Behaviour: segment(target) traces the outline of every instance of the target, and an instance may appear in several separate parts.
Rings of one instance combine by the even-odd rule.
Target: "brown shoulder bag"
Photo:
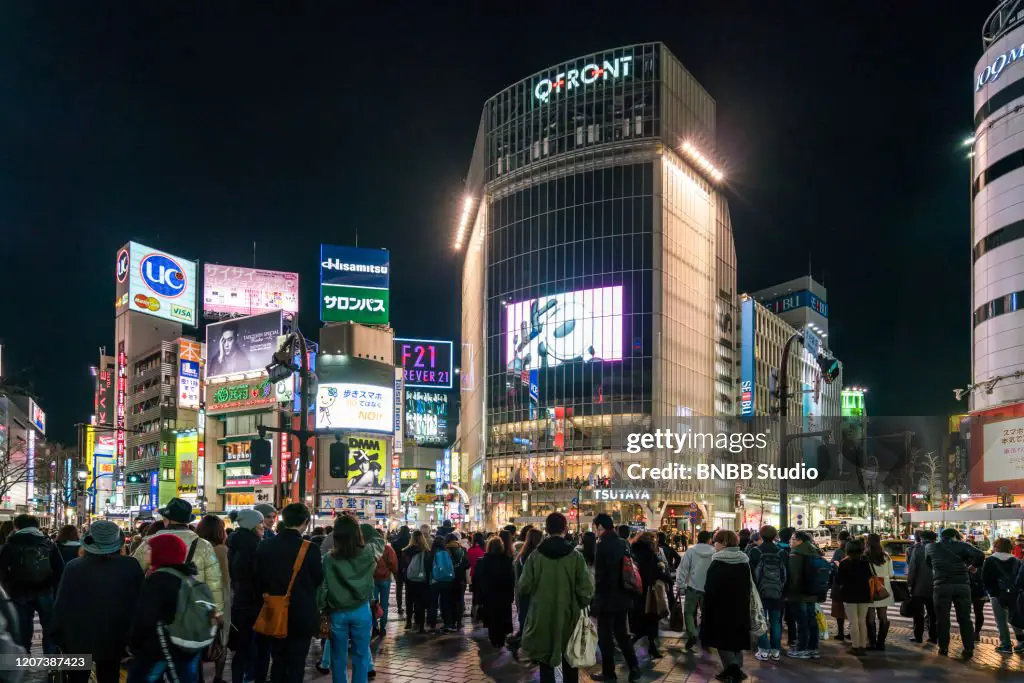
[[[282,596],[263,594],[263,604],[253,628],[256,632],[272,638],[281,639],[286,638],[288,634],[289,604],[293,585],[305,559],[309,547],[311,543],[304,540],[295,561],[286,594]]]

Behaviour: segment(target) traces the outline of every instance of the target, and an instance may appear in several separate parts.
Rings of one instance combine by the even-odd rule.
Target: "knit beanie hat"
[[[162,533],[149,537],[147,541],[151,549],[150,564],[152,570],[167,566],[184,564],[187,556],[187,546],[183,540],[173,533]]]
[[[245,529],[252,530],[261,525],[264,519],[264,515],[260,511],[253,509],[245,509],[237,511],[237,514],[233,512],[231,517],[238,527]]]

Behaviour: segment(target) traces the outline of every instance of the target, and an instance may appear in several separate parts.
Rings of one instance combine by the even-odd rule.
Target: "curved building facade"
[[[606,488],[627,488],[620,470],[633,461],[656,463],[660,455],[624,453],[625,434],[655,428],[660,417],[735,416],[736,257],[727,203],[717,187],[724,175],[714,166],[715,103],[661,43],[611,49],[554,66],[512,85],[485,103],[455,242],[464,251],[461,448],[478,495],[477,513],[488,525],[539,520],[552,511],[567,511],[583,482],[597,478],[607,482]],[[580,496],[583,518],[606,510],[622,522],[658,523],[667,505],[698,503],[709,516],[717,504],[732,517],[732,493],[676,481],[646,484],[651,500],[588,491]]]
[[[1024,4],[1014,0],[1002,4],[989,18],[983,31],[986,49],[975,68],[974,97],[974,144],[972,162],[973,356],[973,383],[983,385],[972,393],[971,409],[977,411],[1024,400],[1024,376],[1014,375],[1024,369],[1024,196],[1024,18],[1019,18]]]

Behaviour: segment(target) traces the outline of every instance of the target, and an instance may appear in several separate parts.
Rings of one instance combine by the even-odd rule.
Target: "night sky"
[[[535,71],[590,52],[645,41],[663,41],[717,100],[719,158],[726,171],[739,261],[739,290],[753,291],[809,272],[828,287],[831,346],[844,363],[846,383],[868,385],[870,413],[923,416],[957,410],[951,390],[970,382],[969,166],[960,143],[971,132],[973,68],[981,53],[981,24],[996,2],[856,2],[841,9],[822,2],[551,3],[513,2],[354,3],[5,2],[0,9],[0,247],[3,258],[0,334],[8,380],[33,387],[49,417],[50,435],[73,444],[73,423],[89,419],[96,349],[113,346],[114,255],[130,238],[187,258],[249,266],[257,267],[300,271],[306,335],[317,326],[319,242],[384,247],[392,251],[392,324],[399,335],[459,338],[461,260],[450,250],[460,198],[484,99]]]

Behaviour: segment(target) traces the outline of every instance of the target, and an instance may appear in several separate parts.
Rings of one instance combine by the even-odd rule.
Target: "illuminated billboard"
[[[189,431],[176,433],[177,487],[178,494],[195,494],[198,486],[198,435],[196,431]]]
[[[363,384],[339,383],[320,383],[318,390],[316,404],[316,429],[327,430],[350,430],[389,433],[393,432],[393,388]]]
[[[32,425],[33,425],[39,430],[40,434],[45,435],[46,427],[46,416],[44,412],[33,399],[29,398],[28,400],[29,412],[29,419]]]
[[[117,298],[115,308],[118,315],[129,310],[141,312],[166,320],[196,326],[196,263],[131,241],[119,250],[116,257]]]
[[[179,349],[178,398],[178,407],[183,409],[198,410],[200,402],[200,366],[202,351],[200,342],[182,338],[178,340]]]
[[[385,439],[356,436],[349,436],[348,440],[349,452],[347,493],[383,494],[386,480],[387,452],[387,443]]]
[[[108,364],[105,358],[101,358],[101,367],[97,368],[94,399],[94,408],[95,424],[109,427],[115,423],[115,380],[116,370],[114,364]],[[113,432],[104,430],[95,434],[95,444],[94,451],[96,455],[115,456],[115,437]]]
[[[403,339],[395,338],[394,343],[394,352],[395,364],[403,368],[405,386],[411,388],[448,389],[452,388],[453,362],[453,342],[422,339]]]
[[[749,297],[745,297],[741,303],[741,338],[740,343],[741,359],[740,416],[748,421],[753,419],[756,410],[755,377],[755,330],[756,320],[755,301]]]
[[[260,380],[211,386],[207,388],[206,413],[211,414],[245,408],[254,409],[271,406],[277,402],[274,385],[268,378]]]
[[[277,337],[282,334],[283,315],[278,311],[208,325],[206,330],[208,355],[206,370],[206,379],[250,372],[263,371],[271,362],[276,349]]]
[[[204,267],[203,298],[203,313],[238,314],[250,315],[279,310],[293,314],[298,313],[299,293],[299,275],[295,273],[212,264],[206,263]]]
[[[506,305],[506,362],[510,371],[517,372],[532,368],[545,368],[573,362],[617,361],[623,359],[623,290],[622,285],[557,294]]]
[[[447,421],[449,413],[449,402],[447,394],[440,392],[435,392],[415,390],[407,390],[405,396],[406,436],[413,439],[418,445],[447,445],[448,441]]]
[[[320,264],[321,304],[321,321],[326,322],[353,322],[367,324],[386,325],[389,321],[389,281],[390,259],[388,250],[338,246],[322,244]]]

